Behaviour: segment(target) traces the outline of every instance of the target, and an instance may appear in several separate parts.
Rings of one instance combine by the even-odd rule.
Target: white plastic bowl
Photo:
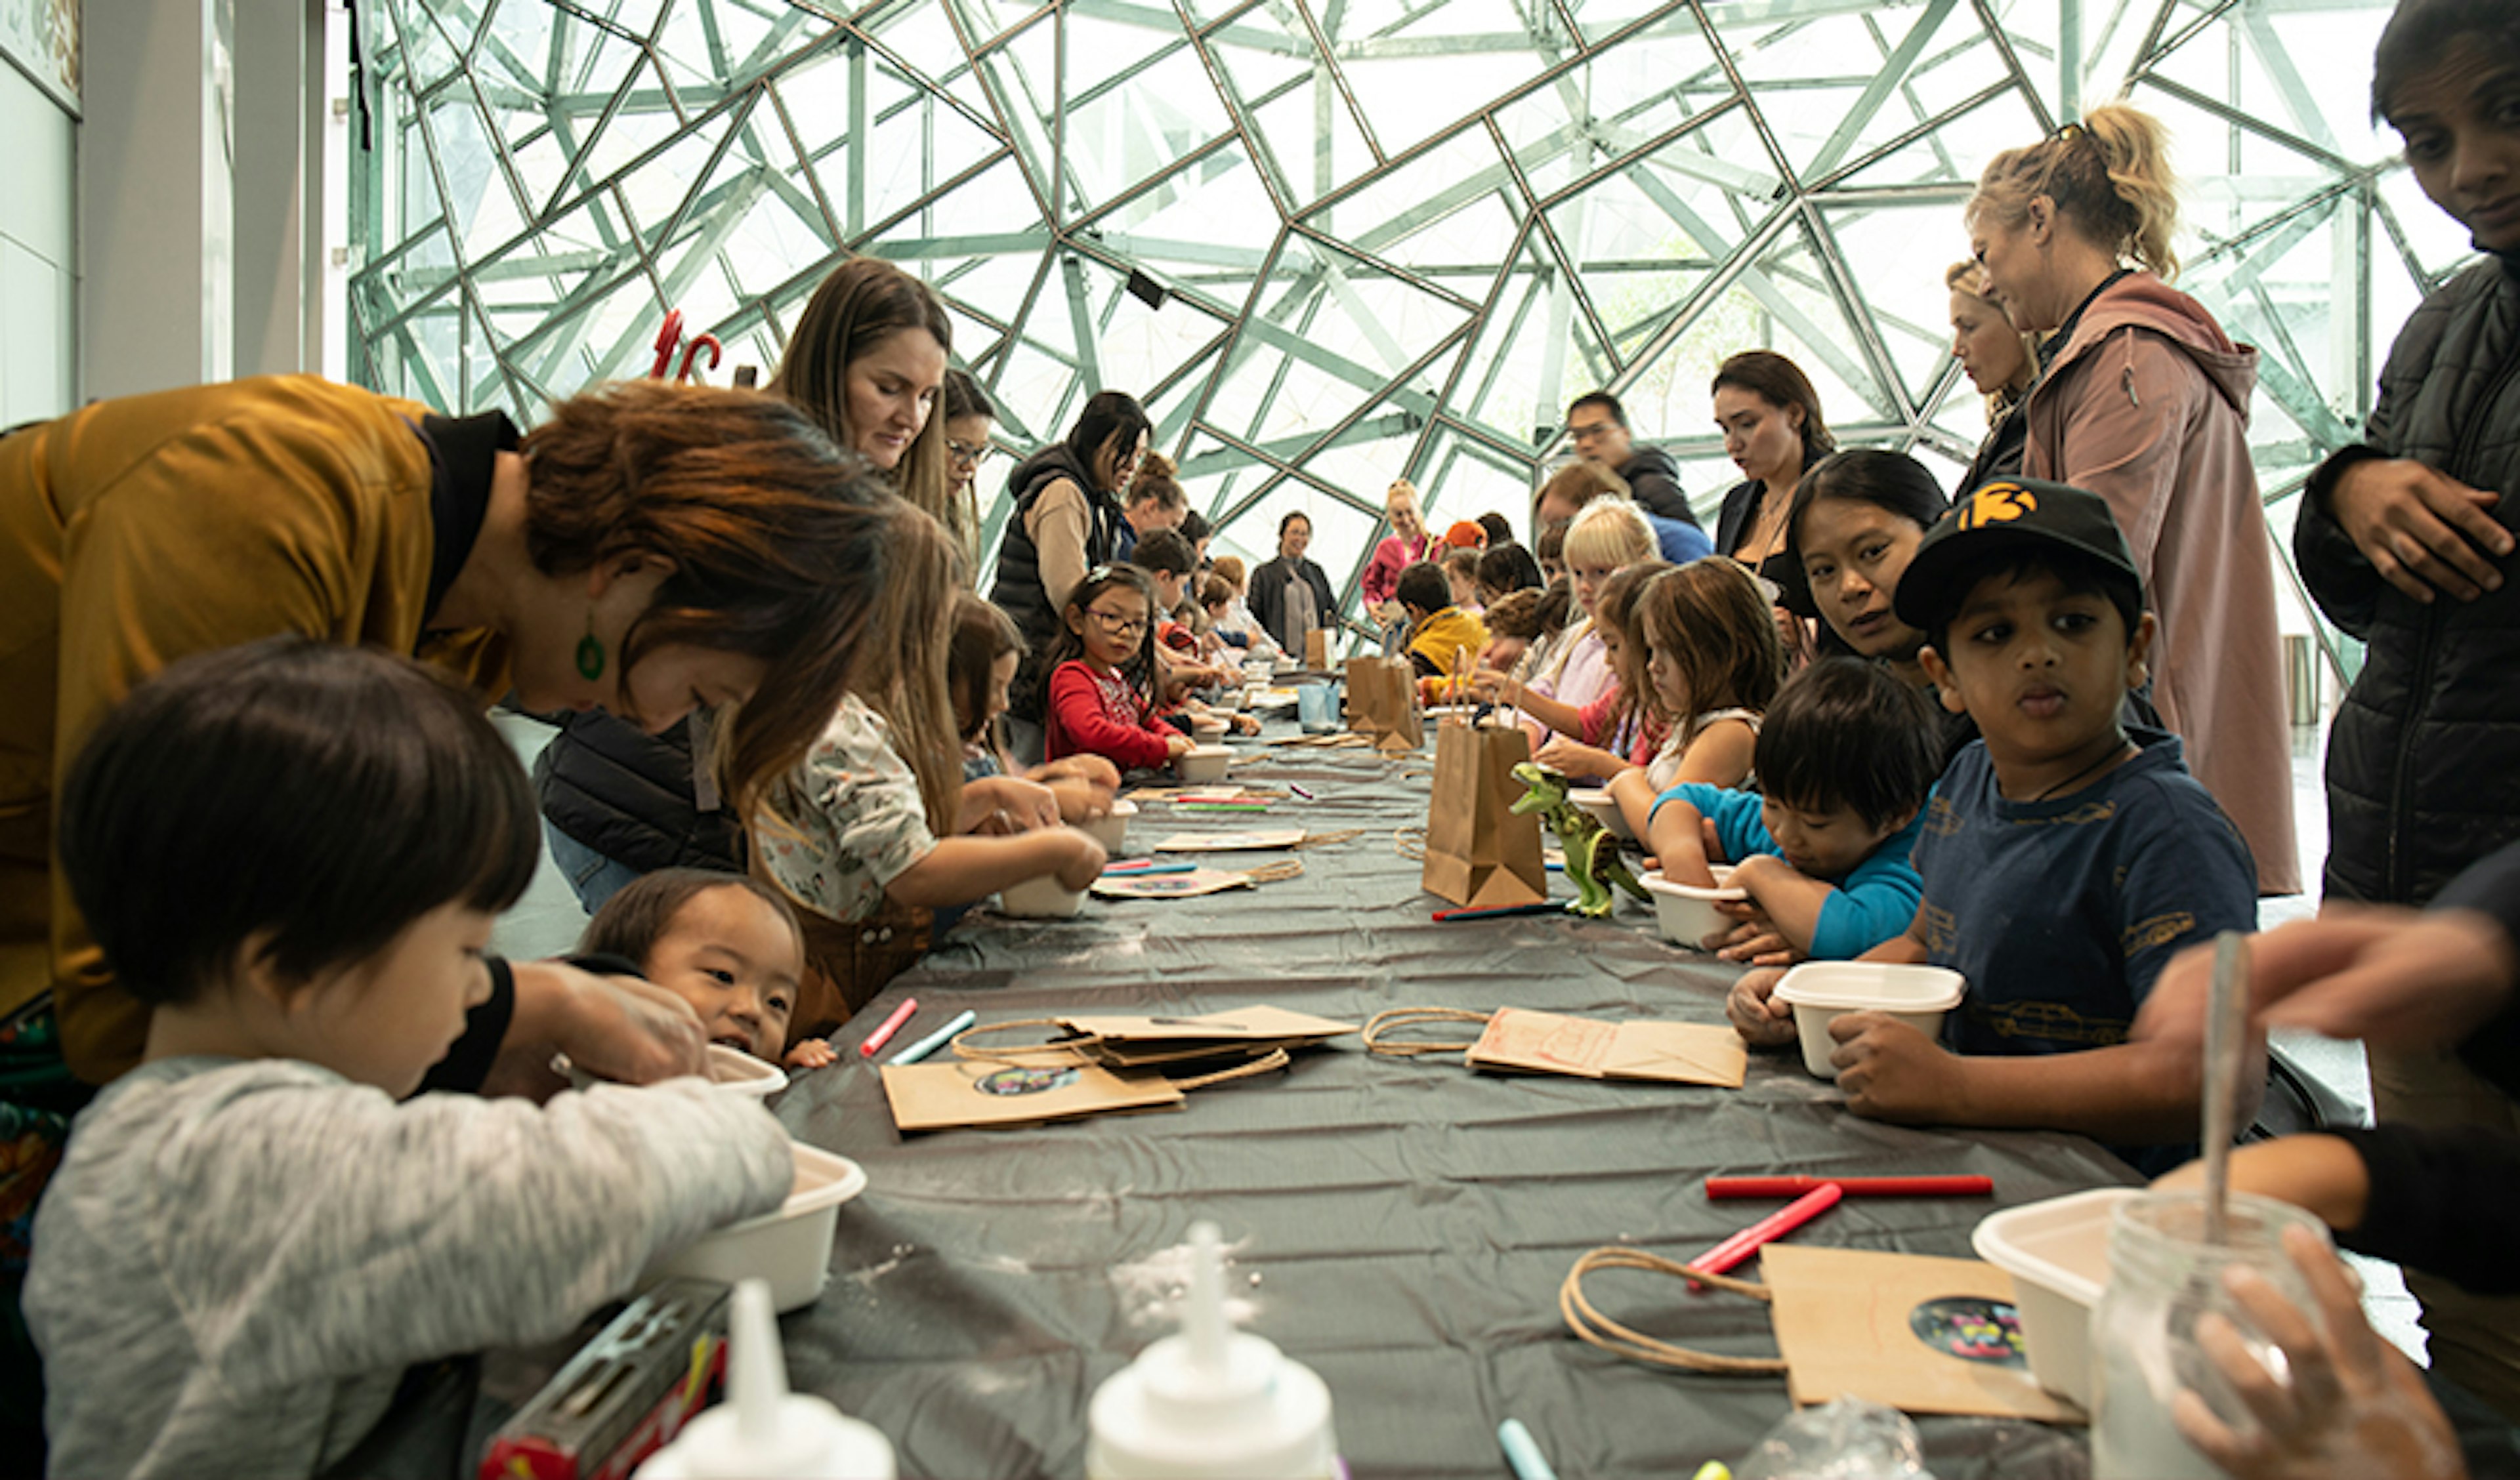
[[[1981,1257],[2011,1275],[2031,1372],[2043,1388],[2088,1409],[2092,1406],[2088,1318],[2107,1281],[2109,1229],[2118,1206],[2141,1193],[2141,1188],[2109,1187],[2015,1207],[1983,1218],[1972,1234],[1972,1246]]]
[[[1639,840],[1620,806],[1605,786],[1569,792],[1573,803],[1620,840],[1633,842]]]
[[[852,1160],[803,1144],[791,1144],[796,1181],[779,1210],[717,1230],[649,1268],[648,1278],[686,1278],[728,1282],[755,1277],[769,1282],[776,1311],[784,1313],[815,1302],[828,1282],[838,1208],[864,1190],[868,1177]]]
[[[1829,1026],[1842,1013],[1870,1010],[1886,1012],[1932,1038],[1939,1038],[1944,1015],[1961,1002],[1965,984],[1961,974],[1944,967],[1872,962],[1808,962],[1789,970],[1774,991],[1777,1000],[1792,1005],[1806,1068],[1817,1077],[1833,1080],[1838,1072],[1829,1060],[1836,1048]]]
[[[1192,717],[1193,733],[1203,737],[1221,736],[1231,730],[1231,722],[1220,715],[1204,714]]]
[[[1221,712],[1234,712],[1241,707],[1246,694],[1242,687],[1224,687],[1207,702],[1211,708]]]
[[[713,1084],[733,1094],[765,1099],[787,1089],[789,1080],[782,1068],[739,1050],[713,1043],[704,1047],[706,1072]],[[601,1084],[611,1083],[571,1064],[564,1070],[572,1088],[582,1091]]]
[[[1194,784],[1216,783],[1224,780],[1228,764],[1234,752],[1228,746],[1202,743],[1177,757],[1174,762],[1176,773],[1182,781]]]
[[[709,1078],[720,1088],[739,1095],[766,1099],[788,1088],[788,1078],[781,1067],[730,1047],[712,1043],[705,1048]]]
[[[1138,811],[1135,802],[1123,799],[1114,802],[1109,812],[1102,818],[1077,825],[1101,843],[1107,854],[1117,855],[1124,848],[1128,825]]]
[[[1737,902],[1747,898],[1746,889],[1729,886],[1732,866],[1718,864],[1710,867],[1717,885],[1711,888],[1678,883],[1668,879],[1658,871],[1644,874],[1640,880],[1652,895],[1659,931],[1668,942],[1693,950],[1707,950],[1702,943],[1709,935],[1730,931],[1737,922],[1715,908],[1719,902]]]
[[[999,912],[1008,917],[1034,919],[1068,919],[1080,914],[1086,891],[1066,889],[1054,875],[1045,875],[1003,887],[999,892]]]

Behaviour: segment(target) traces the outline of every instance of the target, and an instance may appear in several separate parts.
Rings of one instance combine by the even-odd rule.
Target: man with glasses
[[[1699,523],[1677,480],[1677,465],[1661,448],[1635,444],[1624,409],[1617,397],[1606,390],[1596,390],[1576,399],[1568,409],[1568,429],[1579,457],[1605,465],[1629,485],[1631,497],[1650,514],[1694,526]]]

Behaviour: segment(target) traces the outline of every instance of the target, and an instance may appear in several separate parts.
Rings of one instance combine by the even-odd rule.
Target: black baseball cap
[[[1969,592],[1969,572],[2019,556],[2067,550],[2095,561],[2126,583],[2138,606],[2142,604],[2142,579],[2121,530],[2104,499],[2092,492],[2048,480],[2004,478],[1986,482],[1961,499],[1926,533],[1900,579],[1893,601],[1900,621],[1930,634],[1944,626]]]

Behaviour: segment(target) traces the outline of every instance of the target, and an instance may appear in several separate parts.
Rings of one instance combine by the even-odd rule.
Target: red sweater
[[[1168,737],[1180,733],[1155,723],[1148,700],[1118,676],[1100,674],[1080,658],[1063,662],[1053,674],[1048,693],[1045,760],[1056,760],[1077,752],[1100,754],[1124,769],[1162,767],[1170,760]]]

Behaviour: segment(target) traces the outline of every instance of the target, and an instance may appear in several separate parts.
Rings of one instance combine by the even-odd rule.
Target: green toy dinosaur
[[[1526,788],[1525,795],[1510,805],[1515,814],[1539,813],[1554,832],[1565,855],[1565,872],[1578,887],[1579,897],[1567,906],[1568,912],[1595,919],[1607,917],[1616,899],[1608,885],[1616,884],[1641,901],[1651,903],[1649,895],[1622,858],[1617,838],[1568,799],[1567,778],[1527,761],[1513,765],[1512,774]]]

